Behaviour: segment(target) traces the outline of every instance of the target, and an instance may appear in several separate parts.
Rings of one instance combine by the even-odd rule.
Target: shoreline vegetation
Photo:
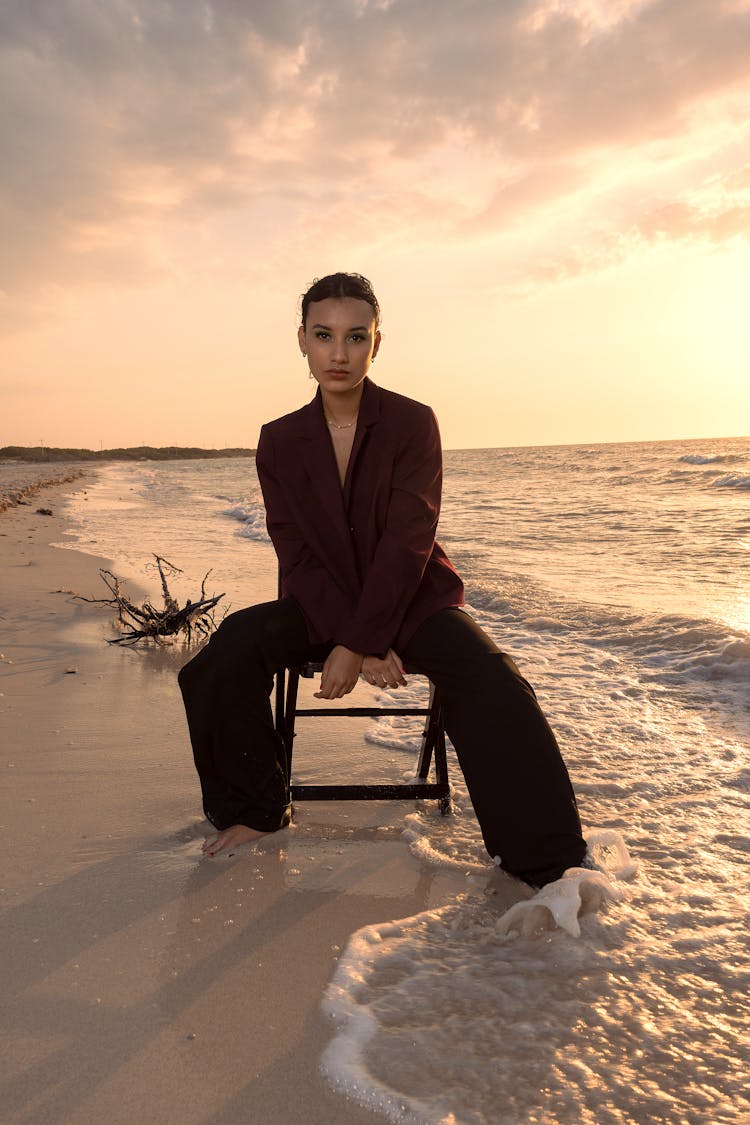
[[[6,446],[0,448],[0,461],[12,461],[28,463],[65,462],[75,461],[98,462],[118,460],[125,461],[152,460],[156,461],[173,460],[232,458],[253,458],[256,450],[245,448],[205,449],[197,447],[158,447],[146,446],[95,450],[76,448]]]

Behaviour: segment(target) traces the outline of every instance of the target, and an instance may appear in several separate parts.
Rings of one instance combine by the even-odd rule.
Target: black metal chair
[[[283,741],[286,757],[286,772],[292,801],[315,800],[379,800],[402,799],[437,799],[443,816],[451,811],[451,797],[447,766],[443,710],[439,694],[431,682],[428,707],[340,707],[322,706],[310,708],[297,708],[297,696],[300,677],[311,678],[322,670],[323,663],[311,662],[277,672],[275,688],[275,727]],[[384,715],[425,715],[425,721],[414,782],[395,784],[323,784],[305,785],[292,783],[292,759],[297,717],[376,717]],[[435,762],[435,782],[427,781],[433,757]],[[415,668],[405,667],[408,674],[419,674]]]

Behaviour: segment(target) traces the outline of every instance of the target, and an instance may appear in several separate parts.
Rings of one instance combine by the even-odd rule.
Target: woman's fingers
[[[387,654],[386,659],[386,664],[395,682],[390,685],[395,687],[402,686],[406,686],[407,682],[404,675],[403,666],[400,659],[394,650],[390,649]]]
[[[354,685],[350,686],[347,686],[336,689],[330,688],[326,690],[322,689],[314,694],[314,698],[330,700],[342,698],[344,697],[352,691]]]
[[[321,678],[320,690],[314,693],[314,698],[329,699],[334,699],[341,698],[351,692],[356,684],[358,676],[353,679],[342,680],[332,676]]]
[[[363,656],[353,652],[344,646],[339,645],[334,648],[326,660],[323,668],[320,691],[313,694],[316,698],[331,699],[340,698],[351,692],[356,683],[363,664]]]
[[[363,677],[373,686],[382,688],[387,687],[396,688],[406,685],[402,664],[399,657],[393,650],[389,650],[385,658],[370,656],[365,657],[362,668]]]

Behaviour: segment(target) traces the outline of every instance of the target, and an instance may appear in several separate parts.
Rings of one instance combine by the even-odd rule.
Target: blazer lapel
[[[357,460],[370,428],[378,422],[380,414],[380,399],[379,388],[366,377],[358,415],[357,426],[344,482],[343,495],[343,502],[345,514],[349,508],[353,476]]]
[[[317,499],[316,512],[311,514],[321,526],[327,525],[321,537],[329,548],[329,564],[340,577],[343,585],[357,595],[360,585],[345,506],[332,444],[325,419],[319,390],[310,404],[302,410],[301,447],[303,461],[312,491]]]

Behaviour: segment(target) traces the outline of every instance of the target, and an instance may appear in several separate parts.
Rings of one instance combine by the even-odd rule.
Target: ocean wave
[[[702,678],[734,680],[750,684],[750,634],[721,623],[674,615],[659,617],[633,617],[622,622],[625,628],[618,628],[616,618],[608,622],[603,618],[594,642],[598,647],[603,643],[610,647],[630,649],[644,663],[669,670],[698,674]]]
[[[627,674],[661,705],[666,702],[702,713],[715,729],[721,728],[745,739],[750,731],[750,634],[732,629],[720,623],[665,617],[631,623],[625,630],[603,629],[590,643],[610,654],[620,652]]]
[[[239,521],[242,525],[237,533],[240,537],[244,537],[257,541],[270,542],[266,527],[266,515],[264,507],[260,504],[252,502],[241,502],[223,511],[223,515]]]
[[[470,610],[481,625],[517,658],[532,658],[544,665],[559,659],[560,646],[573,643],[583,659],[586,649],[599,651],[604,657],[626,662],[629,691],[667,689],[721,711],[730,723],[745,726],[750,702],[750,632],[721,621],[676,614],[643,614],[629,608],[564,601],[539,585],[532,593],[521,585],[504,582],[502,595],[489,584],[472,583],[466,591],[471,600]],[[599,659],[595,665],[608,681],[611,669]]]
[[[750,490],[750,475],[735,473],[728,473],[712,481],[712,487],[737,489],[742,490]]]
[[[729,455],[725,455],[719,454],[715,455],[685,454],[678,459],[682,463],[697,465],[702,465],[718,463],[723,463],[735,459]]]
[[[548,615],[540,616],[540,609],[545,603],[547,592],[530,578],[521,575],[505,574],[501,583],[470,579],[465,582],[466,607],[468,612],[489,615],[494,619],[505,624],[516,623],[535,617],[540,620],[548,620]],[[464,574],[470,568],[464,567]]]
[[[703,678],[735,680],[750,683],[750,632],[730,626],[725,622],[676,614],[641,614],[630,608],[564,601],[539,585],[509,577],[503,583],[502,594],[491,583],[470,583],[467,587],[467,609],[483,618],[491,632],[512,623],[515,629],[531,634],[574,635],[579,642],[596,647],[630,651],[641,661],[699,675]]]

